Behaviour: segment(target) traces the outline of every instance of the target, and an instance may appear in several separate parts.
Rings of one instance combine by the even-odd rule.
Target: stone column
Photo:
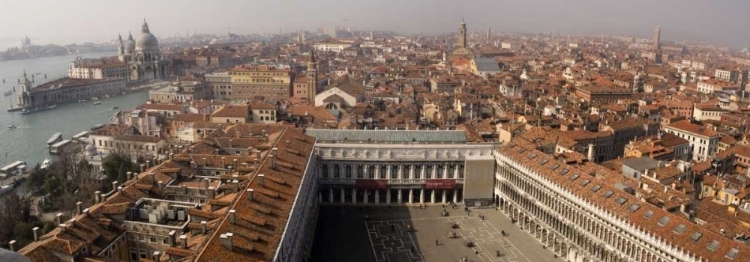
[[[447,194],[448,190],[444,189],[443,191],[442,189],[442,203],[445,204],[447,200],[446,197],[447,199]]]
[[[386,204],[390,204],[391,200],[391,190],[389,187],[386,192]]]
[[[368,203],[369,194],[369,190],[366,190],[365,188],[364,193],[364,197],[363,201],[366,206]]]
[[[445,165],[442,171],[442,175],[443,173],[442,177],[445,178],[449,178],[448,175],[448,165]]]
[[[353,190],[352,188],[352,204],[356,204],[357,202],[357,191],[355,187]]]
[[[379,191],[381,190],[375,190],[375,204],[379,204]]]
[[[369,177],[369,165],[362,165],[363,171],[363,178],[368,179]]]
[[[424,189],[420,189],[420,193],[419,198],[420,204],[424,204],[425,200],[424,202],[425,193],[424,195]]]
[[[329,190],[329,203],[333,203],[334,202],[333,193],[334,190],[332,188],[330,189]]]
[[[411,204],[413,203],[413,189],[409,189],[408,203]]]
[[[414,165],[410,165],[409,172],[409,179],[414,179],[415,174],[414,170],[415,171]]]
[[[454,189],[453,199],[453,203],[457,204],[458,200],[457,202],[458,198],[458,189]]]
[[[402,165],[398,165],[397,178],[400,179],[404,179],[404,166]]]
[[[431,192],[431,203],[434,204],[436,200],[436,190],[433,189]]]
[[[426,170],[425,172],[426,165],[422,165],[419,170],[419,178],[421,179],[425,179],[426,177]]]
[[[380,177],[378,177],[380,173],[380,165],[375,165],[375,170],[374,168],[375,175],[374,173],[374,178],[378,179]]]
[[[398,190],[397,193],[397,203],[400,204],[402,203],[402,191],[404,190],[400,189],[396,189]]]
[[[433,167],[431,171],[430,178],[435,179],[437,176],[437,170],[438,166],[437,165],[433,165]]]

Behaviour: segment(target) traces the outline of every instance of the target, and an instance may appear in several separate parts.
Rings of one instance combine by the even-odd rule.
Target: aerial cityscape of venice
[[[699,262],[750,261],[750,34],[743,33],[750,22],[750,1],[607,1],[585,0],[469,1],[382,1],[136,0],[121,2],[85,0],[3,0],[0,34],[0,262],[201,262],[239,261],[306,262]]]

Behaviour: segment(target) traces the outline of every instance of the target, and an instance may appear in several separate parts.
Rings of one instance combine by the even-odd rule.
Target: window
[[[540,165],[543,165],[547,163],[548,161],[548,159],[543,159],[539,161]]]
[[[157,242],[157,238],[152,236],[152,237],[149,238],[149,242],[151,243],[155,243]]]
[[[693,232],[695,233],[691,234],[690,238],[693,242],[697,242],[702,236],[702,233],[698,232]]]
[[[605,198],[607,198],[611,197],[614,193],[613,191],[609,190],[604,193]]]
[[[398,166],[395,166],[395,165],[391,167],[391,179],[397,179],[398,177]]]
[[[569,178],[570,181],[574,181],[575,180],[579,177],[581,176],[579,174],[575,174]]]
[[[598,192],[601,188],[601,186],[599,185],[594,185],[591,189],[592,192]]]
[[[590,180],[586,180],[588,179],[584,180],[579,184],[582,186],[586,186],[589,182],[590,184]]]
[[[136,249],[132,248],[130,248],[130,260],[133,261],[138,261],[138,253]]]
[[[615,202],[619,205],[623,205],[626,201],[627,203],[627,199],[624,198],[624,197],[620,197],[615,200]]]
[[[364,173],[363,168],[361,165],[358,165],[357,168],[357,177],[358,179],[362,179],[364,174],[362,173]]]
[[[637,204],[631,204],[628,209],[630,212],[634,212],[638,210],[641,207]]]
[[[644,217],[646,218],[650,218],[654,213],[653,211],[649,210],[645,213],[644,212]]]
[[[724,256],[727,258],[732,259],[732,260],[736,258],[739,252],[739,250],[735,248],[733,248]]]
[[[570,170],[564,168],[564,170],[563,168],[560,172],[560,175],[564,175],[568,173],[569,171]]]
[[[550,169],[555,170],[560,166],[559,164],[555,164],[551,166]]]

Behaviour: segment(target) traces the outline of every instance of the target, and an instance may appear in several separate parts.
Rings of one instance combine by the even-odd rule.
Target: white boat
[[[96,101],[92,104],[94,105],[98,105],[102,103],[100,101]]]
[[[54,133],[51,138],[46,142],[48,146],[51,146],[56,143],[62,140],[62,134],[60,133]]]
[[[18,127],[14,125],[11,125],[6,128],[11,129],[15,129]]]
[[[15,184],[11,183],[11,184],[0,186],[0,195],[2,195],[12,191],[14,188]]]
[[[52,162],[48,159],[45,159],[42,163],[40,167],[42,169],[46,169],[51,163]]]

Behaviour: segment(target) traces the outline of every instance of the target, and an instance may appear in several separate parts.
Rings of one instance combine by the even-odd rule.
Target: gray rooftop
[[[632,158],[626,159],[622,161],[623,166],[626,166],[631,168],[640,172],[642,172],[645,170],[650,170],[655,168],[659,165],[659,161],[653,159],[648,157],[642,157],[638,158]]]
[[[324,129],[307,129],[306,134],[317,138],[318,141],[362,141],[385,142],[420,142],[424,143],[447,142],[469,142],[465,132],[460,130],[346,130]]]
[[[500,71],[499,66],[497,60],[496,62],[494,58],[477,58],[479,59],[475,59],[476,66],[478,71]]]

